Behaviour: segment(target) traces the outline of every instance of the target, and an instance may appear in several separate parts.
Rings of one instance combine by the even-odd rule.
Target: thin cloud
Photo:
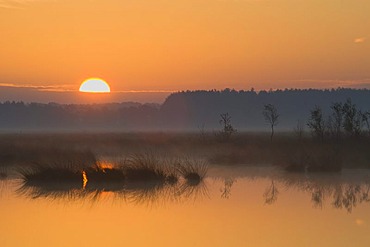
[[[45,86],[36,85],[26,84],[20,84],[4,83],[0,83],[0,87],[16,88],[20,88],[33,90],[38,91],[44,91],[63,92],[74,91],[78,91],[78,90],[75,86],[69,85],[59,85],[55,86],[51,85]]]
[[[78,86],[70,85],[49,85],[45,86],[26,84],[20,84],[4,83],[0,83],[0,87],[15,88],[29,89],[30,90],[45,92],[78,92]],[[117,91],[113,91],[110,93],[168,93],[166,94],[171,93],[178,92],[175,90],[119,90]]]
[[[28,5],[36,2],[47,1],[52,1],[50,0],[0,0],[0,10],[1,8],[6,9],[24,9],[26,5]]]
[[[5,3],[0,2],[0,9],[22,9],[22,8],[17,6],[5,4]]]
[[[1,8],[4,9],[23,9],[24,5],[25,4],[29,2],[27,1],[25,1],[21,2],[23,1],[9,0],[0,0],[0,10]]]

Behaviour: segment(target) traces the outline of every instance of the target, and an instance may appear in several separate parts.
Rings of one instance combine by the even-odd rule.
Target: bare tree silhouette
[[[223,141],[224,140],[229,140],[232,134],[237,132],[237,130],[232,126],[231,121],[231,116],[228,114],[230,113],[222,113],[224,114],[220,114],[221,120],[220,118],[219,122],[222,126],[222,130],[220,131],[220,135]]]
[[[316,107],[310,112],[310,118],[307,124],[307,126],[311,129],[313,136],[317,138],[322,141],[324,140],[324,135],[326,128],[325,120],[324,120],[322,111],[321,107],[317,106],[314,106]]]
[[[357,109],[356,105],[352,103],[351,99],[349,98],[343,106],[343,110],[344,118],[343,127],[346,132],[351,136],[359,136],[361,133],[361,131],[363,123],[363,115],[361,111]]]
[[[266,104],[268,105],[264,105],[263,115],[265,120],[271,127],[271,135],[270,137],[271,141],[272,141],[274,133],[274,128],[278,123],[279,115],[277,110],[275,106],[271,104]]]

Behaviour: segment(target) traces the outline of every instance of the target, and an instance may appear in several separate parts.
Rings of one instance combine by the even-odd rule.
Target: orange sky
[[[162,90],[166,91],[194,89],[221,89],[227,87],[239,89],[263,89],[287,87],[328,87],[370,85],[370,0],[364,0],[124,0],[0,0],[0,83],[28,86],[57,86],[63,89],[77,90],[81,82],[88,77],[101,77],[109,83],[113,91],[137,90],[152,91]]]

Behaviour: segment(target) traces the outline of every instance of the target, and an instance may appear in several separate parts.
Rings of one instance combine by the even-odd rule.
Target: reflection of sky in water
[[[184,183],[180,183],[176,186],[116,188],[88,188],[68,191],[71,194],[55,193],[54,195],[46,193],[34,200],[27,190],[20,194],[14,193],[19,186],[16,182],[6,188],[11,192],[8,198],[1,197],[0,209],[2,240],[5,246],[50,246],[50,241],[57,244],[52,246],[107,246],[133,245],[138,246],[236,246],[278,246],[319,246],[348,246],[354,243],[358,246],[367,246],[370,240],[369,233],[370,207],[366,195],[369,188],[368,177],[363,171],[355,172],[345,171],[341,174],[331,175],[312,175],[308,176],[295,174],[290,175],[269,169],[264,170],[250,168],[243,171],[223,171],[224,176],[215,169],[211,170],[209,176],[201,186],[182,193]],[[335,207],[338,199],[342,201],[342,207]],[[351,207],[344,207],[352,203]]]
[[[160,201],[164,203],[181,202],[186,198],[195,201],[205,198],[211,199],[207,190],[215,191],[218,189],[219,197],[223,199],[230,199],[236,191],[242,190],[245,183],[252,183],[251,187],[263,190],[261,197],[265,205],[274,205],[285,192],[290,193],[303,194],[310,198],[311,203],[314,208],[323,208],[326,204],[334,208],[341,209],[351,212],[359,204],[370,202],[370,173],[363,171],[356,172],[348,171],[341,174],[289,174],[270,168],[258,169],[257,168],[235,168],[228,174],[222,170],[221,172],[215,168],[211,169],[210,176],[199,184],[192,184],[183,180],[173,184],[163,183],[142,183],[126,184],[117,182],[111,183],[95,183],[89,182],[83,173],[81,183],[50,184],[44,183],[30,185],[24,184],[16,189],[13,193],[27,198],[57,200],[61,202],[78,201],[84,200],[98,202],[100,198],[108,198],[121,199],[127,202],[133,202],[146,204]],[[13,180],[1,179],[1,189],[9,190],[8,182]]]

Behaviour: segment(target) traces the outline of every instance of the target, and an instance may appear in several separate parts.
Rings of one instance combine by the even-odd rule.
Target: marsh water
[[[81,185],[79,189],[73,187],[41,188],[23,188],[20,180],[10,177],[0,180],[0,246],[7,246],[370,246],[370,172],[366,170],[345,170],[336,174],[292,174],[269,167],[238,167],[212,166],[203,182],[197,185],[180,183],[176,186],[123,190],[117,187],[108,186],[96,188]]]

